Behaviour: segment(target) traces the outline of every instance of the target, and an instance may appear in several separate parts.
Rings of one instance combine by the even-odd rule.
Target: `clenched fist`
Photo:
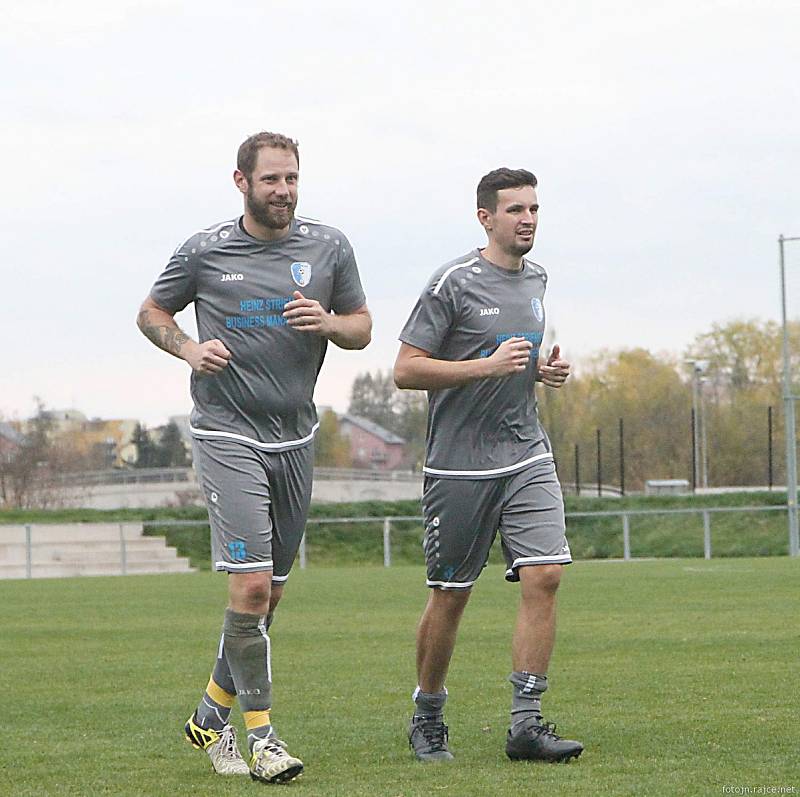
[[[219,339],[212,339],[202,343],[186,346],[183,355],[194,371],[201,374],[214,374],[219,372],[227,366],[231,357],[231,353]]]
[[[486,375],[492,377],[499,377],[524,371],[528,364],[532,347],[532,342],[519,337],[512,337],[500,344],[500,345],[491,356],[486,359],[487,369]]]

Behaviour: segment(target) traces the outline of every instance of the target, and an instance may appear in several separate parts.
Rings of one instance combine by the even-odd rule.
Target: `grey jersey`
[[[312,398],[316,380],[326,352],[327,340],[317,334],[299,331],[288,325],[282,314],[294,291],[300,290],[306,298],[316,299],[325,309],[339,314],[350,313],[366,303],[353,252],[347,238],[338,230],[304,218],[296,218],[288,236],[276,241],[263,241],[246,234],[239,218],[196,233],[177,249],[151,290],[151,299],[173,314],[194,301],[200,342],[219,338],[232,354],[228,366],[215,375],[191,374],[191,393],[195,405],[191,417],[192,435],[202,438],[221,438],[243,442],[268,451],[288,450],[309,444],[318,425]]]
[[[490,356],[502,342],[511,337],[523,337],[533,344],[530,361],[525,370],[505,377],[477,380],[458,387],[429,391],[429,404],[425,474],[440,478],[478,479],[505,476],[552,457],[548,440],[538,421],[534,391],[539,351],[545,327],[543,300],[547,281],[545,269],[527,260],[520,272],[510,272],[485,261],[478,249],[436,270],[419,299],[399,337],[401,341],[428,352],[436,359],[459,361]]]

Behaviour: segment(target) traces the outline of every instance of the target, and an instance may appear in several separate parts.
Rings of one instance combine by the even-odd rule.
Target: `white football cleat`
[[[267,783],[284,783],[292,780],[303,772],[303,763],[297,758],[290,755],[285,749],[285,745],[279,744],[273,736],[255,741],[253,748],[249,770],[252,779]]]
[[[184,728],[186,738],[195,748],[205,750],[209,757],[213,768],[216,773],[222,775],[245,775],[249,773],[250,769],[238,750],[235,729],[230,725],[226,725],[221,732],[210,728],[204,728],[196,724],[194,713],[186,723]]]

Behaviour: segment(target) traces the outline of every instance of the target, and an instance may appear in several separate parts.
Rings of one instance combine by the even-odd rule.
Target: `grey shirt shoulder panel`
[[[359,309],[365,305],[366,299],[361,283],[354,251],[352,245],[344,233],[336,227],[326,225],[316,220],[305,217],[298,217],[298,230],[336,251],[336,266],[334,284],[334,298],[330,309],[336,314],[347,314]]]
[[[511,474],[551,455],[549,444],[538,420],[534,388],[545,323],[543,299],[548,274],[537,264],[525,260],[522,271],[510,272],[486,261],[477,249],[437,269],[429,280],[400,335],[400,340],[428,352],[437,359],[459,361],[490,356],[503,341],[511,337],[523,337],[533,344],[529,365],[524,372],[503,377],[475,381],[458,387],[429,391],[429,409],[426,474],[442,478],[494,478]]]
[[[232,219],[194,233],[176,248],[163,271],[151,289],[150,296],[159,306],[174,314],[182,310],[196,298],[196,278],[198,266],[203,257],[226,242],[238,220]]]
[[[319,302],[327,310],[346,314],[366,304],[351,244],[339,229],[297,218],[287,236],[277,241],[262,241],[247,234],[238,218],[199,232],[178,247],[150,292],[153,301],[173,313],[194,302],[200,342],[216,338],[222,340],[232,355],[228,366],[216,375],[191,375],[191,392],[194,403],[191,419],[192,433],[197,437],[214,437],[235,440],[269,451],[288,450],[309,444],[318,425],[312,395],[328,342],[321,336],[291,328],[281,314],[296,290]]]

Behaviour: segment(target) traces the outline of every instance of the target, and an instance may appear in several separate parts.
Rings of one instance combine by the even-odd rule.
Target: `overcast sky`
[[[267,128],[300,140],[302,167],[298,212],[342,228],[354,244],[374,321],[374,343],[359,353],[330,349],[316,392],[316,402],[345,410],[351,378],[360,371],[391,367],[398,345],[395,338],[427,277],[436,267],[485,242],[474,212],[474,187],[482,174],[500,165],[529,168],[539,176],[540,222],[533,256],[549,273],[548,322],[567,357],[579,363],[597,350],[640,346],[679,355],[696,334],[732,317],[779,318],[777,235],[800,235],[800,47],[800,7],[796,1],[674,0],[670,2],[520,2],[300,3],[127,0],[64,3],[30,0],[5,9],[0,29],[2,213],[3,254],[0,323],[7,361],[0,375],[0,414],[11,418],[29,415],[36,394],[51,408],[77,407],[90,416],[140,418],[152,425],[189,410],[188,366],[155,349],[134,327],[137,307],[174,248],[195,230],[238,215],[242,201],[231,180],[237,146],[248,134]],[[800,273],[800,243],[789,257]],[[178,321],[194,331],[190,309]]]

